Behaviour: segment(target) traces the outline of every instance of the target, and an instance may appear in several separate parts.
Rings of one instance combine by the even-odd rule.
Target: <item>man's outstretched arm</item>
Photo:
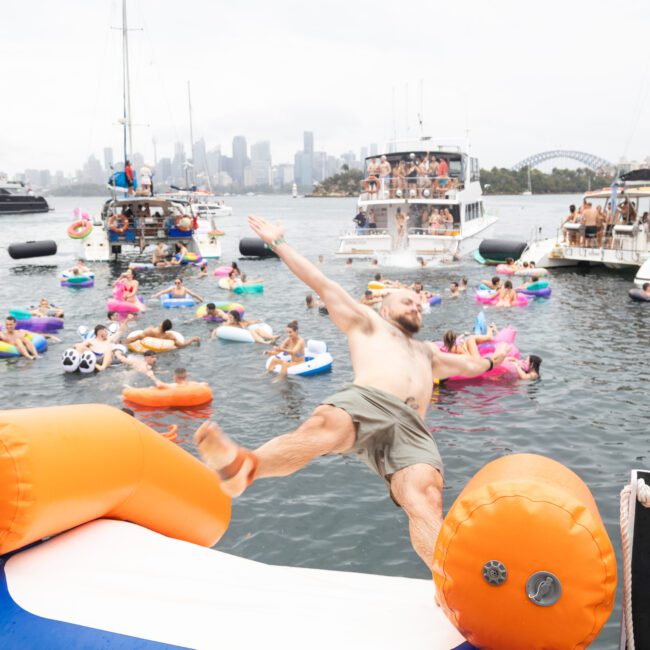
[[[510,352],[511,346],[504,343],[499,343],[496,347],[494,353],[486,357],[475,357],[467,355],[461,355],[442,352],[433,343],[429,343],[433,356],[432,368],[436,379],[445,379],[452,376],[474,377],[479,375],[502,363]]]
[[[249,224],[254,232],[277,253],[293,274],[318,294],[327,307],[330,316],[334,322],[343,332],[347,332],[353,327],[369,321],[368,308],[359,304],[337,283],[329,279],[311,262],[284,241],[284,225],[270,223],[260,217],[249,216]]]

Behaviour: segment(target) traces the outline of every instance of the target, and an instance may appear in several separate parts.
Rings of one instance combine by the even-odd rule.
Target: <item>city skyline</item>
[[[608,4],[592,1],[588,9],[554,0],[539,6],[525,7],[511,0],[432,5],[418,0],[401,13],[389,2],[353,5],[336,0],[315,21],[310,8],[294,2],[217,5],[197,0],[161,9],[153,0],[129,0],[130,45],[134,148],[148,159],[172,155],[176,141],[190,147],[187,82],[191,81],[195,140],[222,144],[224,153],[233,137],[244,132],[250,142],[271,140],[276,161],[290,163],[301,148],[299,124],[315,133],[314,151],[342,152],[421,133],[437,136],[464,136],[469,128],[473,150],[485,167],[507,167],[533,153],[555,148],[587,151],[616,162],[620,157],[643,159],[650,134],[647,56],[643,46],[650,21],[641,0],[618,3],[606,47],[583,47],[590,34],[600,33]],[[66,11],[75,15],[75,21],[63,20],[59,5],[40,1],[6,6],[0,26],[0,48],[9,64],[4,71],[4,85],[12,89],[11,101],[3,103],[0,139],[0,169],[11,174],[33,166],[72,173],[91,150],[101,160],[105,145],[117,152],[121,146],[122,80],[119,25],[121,3],[105,0],[93,3],[69,0]],[[610,52],[625,32],[625,57],[612,57]],[[510,24],[518,19],[536,30],[512,30]]]

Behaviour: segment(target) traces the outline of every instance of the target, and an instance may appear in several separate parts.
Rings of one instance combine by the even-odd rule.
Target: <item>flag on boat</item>
[[[108,182],[109,188],[120,188],[126,190],[128,189],[125,172],[123,171],[114,172],[109,178]],[[137,176],[134,171],[133,187],[135,191],[138,185],[137,180]]]

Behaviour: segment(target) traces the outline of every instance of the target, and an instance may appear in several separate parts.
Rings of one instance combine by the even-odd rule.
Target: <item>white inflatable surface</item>
[[[369,649],[450,650],[463,645],[464,641],[434,602],[433,581],[267,565],[169,538],[130,523],[99,519],[10,557],[4,566],[9,595],[16,605],[34,615],[139,638],[191,648],[223,648],[234,649],[267,648],[300,649]]]

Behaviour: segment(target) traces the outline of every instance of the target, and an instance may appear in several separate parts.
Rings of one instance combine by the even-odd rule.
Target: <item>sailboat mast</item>
[[[130,160],[133,149],[132,144],[131,102],[130,91],[130,75],[129,66],[128,43],[127,10],[127,1],[123,0],[122,4],[123,14],[123,23],[122,27],[123,37],[123,88],[124,110],[124,160]]]
[[[189,114],[189,126],[190,142],[189,159],[193,165],[197,163],[194,160],[194,151],[193,147],[194,143],[193,128],[192,103],[191,102],[191,93],[190,80],[187,83],[188,98]],[[191,173],[194,179],[194,172]]]

